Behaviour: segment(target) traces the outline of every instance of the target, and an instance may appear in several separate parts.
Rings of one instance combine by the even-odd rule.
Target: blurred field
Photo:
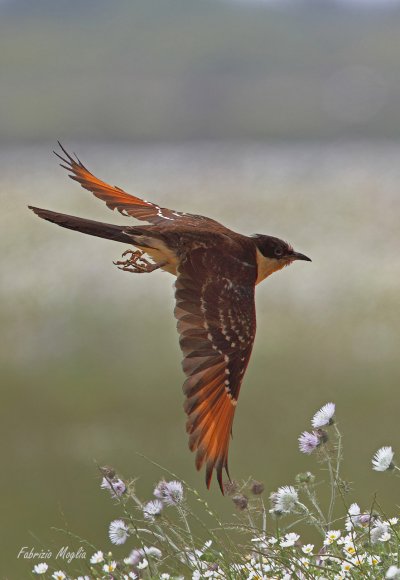
[[[399,217],[400,145],[383,142],[288,145],[209,143],[137,146],[85,142],[73,146],[86,165],[100,177],[173,209],[207,214],[244,233],[260,232],[281,236],[314,261],[296,264],[266,281],[257,289],[258,335],[237,412],[230,458],[231,473],[236,479],[253,475],[265,482],[268,492],[278,485],[291,482],[296,472],[315,468],[313,459],[299,456],[296,439],[319,404],[336,401],[341,429],[345,437],[345,473],[356,485],[358,502],[368,504],[377,488],[384,507],[398,502],[398,484],[388,476],[371,472],[370,457],[380,445],[391,444],[400,451],[398,429],[400,240]],[[38,220],[26,208],[27,203],[120,224],[128,219],[116,215],[67,178],[50,154],[53,143],[34,146],[4,147],[0,149],[0,189],[2,193],[0,310],[2,387],[1,427],[3,475],[0,481],[2,532],[2,569],[17,578],[32,567],[15,559],[20,546],[61,546],[72,542],[52,532],[49,526],[67,527],[100,547],[108,545],[106,528],[114,509],[99,488],[94,462],[113,464],[122,474],[139,477],[138,487],[148,495],[160,472],[136,454],[141,453],[169,468],[203,491],[213,505],[226,515],[231,507],[214,486],[208,494],[187,447],[182,406],[180,358],[173,314],[173,278],[165,273],[134,277],[112,266],[126,246],[80,235]]]

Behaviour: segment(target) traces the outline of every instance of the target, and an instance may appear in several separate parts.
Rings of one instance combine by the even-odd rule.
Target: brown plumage
[[[133,245],[137,250],[127,250],[131,257],[116,263],[121,269],[136,273],[150,272],[160,268],[177,276],[175,287],[176,304],[175,311],[181,347],[184,357],[182,365],[187,378],[183,386],[190,449],[196,452],[196,468],[206,465],[206,483],[209,488],[214,468],[222,493],[223,489],[222,477],[224,468],[228,474],[228,451],[232,426],[242,380],[250,358],[256,331],[256,320],[254,298],[255,286],[269,275],[296,260],[310,260],[305,255],[295,252],[289,244],[277,238],[258,234],[250,237],[236,233],[210,218],[170,210],[131,195],[98,179],[88,171],[78,158],[73,159],[60,144],[64,156],[56,153],[73,179],[106,203],[110,209],[117,209],[120,213],[151,224],[139,226],[118,226],[75,217],[29,206],[38,216],[68,229]],[[151,257],[151,263],[144,255]]]

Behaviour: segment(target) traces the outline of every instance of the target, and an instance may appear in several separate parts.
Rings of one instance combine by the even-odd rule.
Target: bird
[[[195,453],[195,464],[198,471],[205,465],[205,481],[209,489],[214,471],[221,491],[224,495],[223,473],[230,479],[228,464],[228,453],[234,417],[243,378],[251,356],[256,330],[255,287],[269,276],[296,261],[312,261],[305,255],[295,251],[290,244],[274,236],[260,234],[242,235],[207,217],[168,209],[130,194],[97,178],[87,169],[76,155],[71,156],[59,142],[60,152],[54,151],[71,178],[102,201],[112,210],[146,223],[142,225],[114,225],[73,216],[32,206],[27,206],[39,217],[67,229],[128,244],[132,247],[123,252],[121,259],[113,263],[124,271],[140,274],[163,270],[175,276],[175,313],[180,347],[183,355],[182,366],[186,378],[183,385],[185,412],[187,416],[186,429],[189,439],[189,449]]]

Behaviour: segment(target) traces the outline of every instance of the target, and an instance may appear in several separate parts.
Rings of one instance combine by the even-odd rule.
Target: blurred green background
[[[2,578],[27,578],[34,563],[16,559],[21,546],[55,549],[75,542],[51,530],[51,525],[70,530],[107,549],[107,523],[118,513],[101,489],[94,461],[114,465],[124,476],[139,476],[138,489],[148,498],[161,472],[136,454],[141,452],[194,484],[226,518],[232,508],[215,487],[206,493],[202,474],[196,474],[184,427],[181,360],[173,315],[173,277],[160,271],[148,276],[129,276],[112,265],[126,246],[69,232],[40,221],[26,209],[27,203],[110,222],[126,223],[66,177],[51,152],[59,138],[99,177],[173,209],[209,215],[244,233],[258,232],[281,236],[314,260],[287,268],[257,288],[258,334],[238,406],[230,455],[231,474],[238,479],[252,475],[264,481],[268,492],[292,481],[297,472],[315,468],[314,459],[299,455],[296,439],[320,404],[335,400],[345,445],[345,476],[355,484],[350,499],[369,507],[374,491],[391,514],[400,497],[395,479],[371,471],[370,456],[382,444],[399,444],[400,204],[400,8],[398,2],[247,2],[176,0],[94,1],[72,0],[9,0],[0,4],[0,106],[1,278],[0,282],[2,475],[0,480],[1,568]]]

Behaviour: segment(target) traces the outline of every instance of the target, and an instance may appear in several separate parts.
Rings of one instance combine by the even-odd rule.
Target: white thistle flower
[[[152,500],[143,506],[143,514],[145,518],[152,521],[154,520],[156,516],[160,515],[161,512],[163,508],[163,503],[159,500]]]
[[[103,571],[106,572],[110,573],[115,571],[116,567],[117,567],[117,563],[114,561],[112,561],[108,564],[104,564],[103,567]]]
[[[333,425],[333,419],[335,412],[335,403],[327,403],[320,409],[315,413],[312,419],[311,423],[314,428],[319,428],[325,425]]]
[[[400,568],[394,565],[393,565],[391,566],[390,566],[386,573],[386,579],[393,579],[397,580],[400,579]]]
[[[115,498],[120,497],[126,492],[126,486],[124,482],[120,479],[116,479],[110,480],[104,476],[100,487],[109,491],[111,496],[111,497]]]
[[[359,505],[356,503],[352,503],[348,511],[348,515],[346,519],[346,522],[345,527],[347,531],[351,531],[355,526],[359,525],[361,511]]]
[[[181,482],[176,480],[168,482],[163,480],[159,482],[154,491],[154,494],[156,498],[164,502],[166,505],[173,506],[179,505],[183,499],[183,486]]]
[[[292,486],[282,486],[275,492],[271,494],[270,499],[273,505],[273,511],[285,513],[290,513],[294,511],[299,501],[298,496],[296,489]]]
[[[38,575],[46,573],[47,569],[48,571],[48,567],[47,563],[43,562],[35,565],[33,569],[33,573]]]
[[[379,539],[379,541],[384,542],[386,542],[390,540],[391,538],[391,534],[387,531],[383,533]]]
[[[377,451],[374,456],[372,460],[373,469],[377,471],[386,471],[394,468],[393,460],[394,454],[391,446],[384,446]]]
[[[119,519],[111,522],[109,528],[109,537],[112,543],[118,545],[125,543],[129,535],[129,531],[127,526],[123,520]]]
[[[374,544],[378,541],[387,541],[384,539],[382,540],[383,537],[387,537],[384,535],[390,532],[388,532],[389,528],[387,524],[379,521],[377,521],[374,526],[370,531],[370,539],[372,544]],[[390,539],[390,535],[389,533],[389,538],[387,539]]]
[[[100,563],[104,561],[104,556],[102,551],[97,551],[90,559],[90,563],[93,564],[95,564]]]
[[[60,570],[61,571],[55,571],[51,577],[54,580],[65,580],[66,578],[66,576],[64,572]]]
[[[281,541],[280,544],[281,547],[290,547],[294,546],[297,541],[298,541],[300,537],[298,534],[294,533],[287,533]]]
[[[145,558],[143,558],[143,560],[137,564],[137,568],[140,570],[142,570],[148,567],[148,560]]]

